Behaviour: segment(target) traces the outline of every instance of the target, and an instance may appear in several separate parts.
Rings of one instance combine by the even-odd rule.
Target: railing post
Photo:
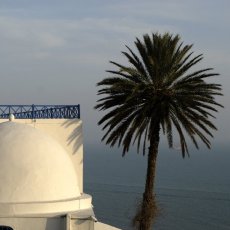
[[[34,119],[34,104],[32,104],[32,119]]]
[[[80,119],[80,105],[78,103],[78,119]]]

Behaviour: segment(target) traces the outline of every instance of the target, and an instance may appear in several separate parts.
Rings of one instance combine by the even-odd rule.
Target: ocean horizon
[[[164,148],[160,149],[158,157],[155,190],[160,213],[155,222],[154,229],[161,230],[225,230],[230,229],[230,191],[229,168],[230,156],[228,153],[228,147],[219,145],[210,150],[204,149],[197,151],[192,150],[189,158],[182,159],[179,151]],[[132,229],[131,223],[132,219],[141,200],[145,182],[146,162],[147,158],[137,154],[134,149],[126,156],[122,158],[120,149],[100,148],[85,147],[84,170],[84,191],[92,195],[96,216],[99,220],[123,229]]]

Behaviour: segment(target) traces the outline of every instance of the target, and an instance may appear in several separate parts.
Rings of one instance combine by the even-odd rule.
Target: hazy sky
[[[230,16],[229,12],[230,6],[230,0],[145,0],[141,1],[131,0],[124,1],[86,0],[15,0],[0,0],[0,42],[1,46],[0,59],[1,66],[0,71],[1,82],[0,87],[0,104],[81,104],[81,117],[84,123],[84,130],[85,142],[89,144],[94,142],[98,143],[101,135],[100,129],[96,124],[101,114],[93,109],[97,98],[96,94],[97,90],[95,84],[108,75],[104,71],[114,67],[109,65],[109,60],[115,60],[122,63],[124,59],[120,52],[125,49],[125,44],[133,48],[134,37],[141,37],[144,33],[159,32],[167,31],[180,34],[185,44],[194,44],[195,54],[204,53],[204,58],[201,67],[214,67],[216,72],[221,73],[220,77],[212,79],[222,83],[225,96],[219,100],[226,106],[217,116],[217,124],[220,132],[215,133],[217,142],[224,142],[229,139],[230,129],[229,115],[230,83]]]

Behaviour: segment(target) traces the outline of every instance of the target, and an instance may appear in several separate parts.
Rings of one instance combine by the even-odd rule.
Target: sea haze
[[[157,167],[156,195],[161,212],[155,224],[155,229],[160,230],[221,230],[230,229],[230,181],[229,177],[230,173],[229,165],[230,159],[229,146],[217,145],[210,150],[202,149],[198,151],[192,150],[189,158],[182,159],[179,150],[169,150],[166,148],[160,148]],[[120,149],[111,149],[102,145],[99,147],[85,146],[84,165],[84,190],[93,196],[93,203],[95,207],[95,212],[98,219],[109,224],[125,229],[131,229],[130,224],[139,202],[141,199],[145,181],[146,163],[147,158],[137,154],[134,148],[126,156],[122,158]]]

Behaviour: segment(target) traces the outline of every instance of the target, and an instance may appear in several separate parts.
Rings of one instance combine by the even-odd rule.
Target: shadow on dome
[[[74,153],[72,154],[75,154],[81,146],[83,141],[82,138],[82,130],[81,126],[76,126],[78,127],[74,128],[70,135],[69,135],[67,140],[69,145],[72,143],[73,143],[74,149]],[[73,125],[76,125],[76,119],[71,119],[73,120],[68,120],[64,122],[62,126],[65,126],[63,127],[67,128]]]

